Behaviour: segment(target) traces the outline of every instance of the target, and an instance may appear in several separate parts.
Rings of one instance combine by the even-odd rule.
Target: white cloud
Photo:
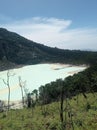
[[[49,18],[33,17],[35,18],[25,19],[27,20],[16,21],[12,23],[4,25],[2,25],[11,31],[14,31],[27,38],[37,42],[42,43],[46,45],[55,47],[55,46],[60,48],[69,49],[96,49],[97,47],[97,27],[96,29],[88,28],[80,28],[70,29],[70,24],[71,26],[72,22],[71,20],[58,19],[54,18]]]

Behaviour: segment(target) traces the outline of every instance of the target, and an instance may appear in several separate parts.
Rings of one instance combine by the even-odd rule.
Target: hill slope
[[[50,54],[45,50],[44,50],[43,46],[44,47],[43,45],[35,43],[35,42],[28,40],[15,33],[7,31],[6,29],[2,29],[1,27],[0,32],[0,60],[6,59],[11,62],[19,64],[28,64],[33,63],[33,60],[34,62],[36,58],[38,63],[39,62],[41,58],[42,61],[42,58],[45,59],[45,57],[48,57],[52,55]]]
[[[36,106],[28,109],[12,110],[11,110],[7,113],[7,117],[5,114],[5,112],[1,113],[0,114],[0,130],[38,130],[62,130],[61,126],[60,117],[60,102],[55,102],[50,104],[42,106]],[[87,101],[83,96],[82,94],[78,95],[78,102],[76,101],[77,97],[73,97],[72,99],[68,99],[68,105],[66,105],[66,101],[64,101],[64,128],[65,126],[64,130],[73,130],[72,126],[73,124],[74,130],[96,130],[97,128],[97,102],[96,104],[97,98],[97,94],[96,92],[94,97],[93,94],[87,94]],[[71,116],[69,116],[70,111],[72,114],[72,121],[74,122],[71,122]],[[87,106],[90,105],[90,107]],[[73,109],[70,109],[71,108]]]
[[[19,64],[25,64],[25,65],[29,64],[33,64],[47,62],[57,62],[64,63],[81,64],[95,64],[93,63],[97,61],[97,52],[82,51],[78,50],[66,50],[55,48],[48,47],[38,43],[36,43],[25,38],[15,33],[9,31],[3,28],[0,28],[0,63],[4,62],[2,63],[6,64],[7,62],[7,66],[10,62],[10,68],[12,63],[12,65]]]

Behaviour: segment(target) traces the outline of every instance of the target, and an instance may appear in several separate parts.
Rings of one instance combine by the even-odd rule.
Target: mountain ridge
[[[22,60],[24,58],[25,59],[27,57],[28,60],[30,59],[32,60],[34,58],[35,59],[35,57],[39,57],[39,52],[40,50],[39,51],[37,46],[39,46],[42,47],[42,45],[39,44],[29,40],[15,33],[7,31],[6,29],[2,29],[2,28],[0,29],[0,51],[1,53],[0,53],[0,58],[2,61],[3,57],[6,57],[7,60],[11,61],[13,58],[14,55],[17,55],[18,58],[21,57],[20,65],[23,62],[24,65],[24,62]],[[14,60],[12,62],[15,62],[18,63],[19,61],[17,60],[15,61]],[[38,52],[37,54],[37,56],[36,56],[36,52]],[[26,56],[23,56],[23,54],[26,55]],[[11,55],[13,55],[12,58]],[[12,51],[13,49],[14,51]],[[27,55],[29,56],[27,57]],[[46,53],[46,52],[43,52]],[[33,56],[31,57],[31,56]]]

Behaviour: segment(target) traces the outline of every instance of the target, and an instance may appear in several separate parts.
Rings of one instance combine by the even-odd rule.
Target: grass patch
[[[35,108],[26,109],[26,108],[19,110],[10,110],[7,114],[7,116],[5,116],[5,112],[1,113],[0,114],[0,130],[63,130],[62,125],[60,121],[60,117],[59,113],[60,109],[60,102],[55,102],[50,104],[42,106],[35,106]],[[88,94],[87,95],[87,99],[84,98],[81,94],[72,98],[73,99],[68,99],[69,104],[71,108],[73,124],[74,126],[74,130],[96,130],[97,128],[97,93],[94,95],[90,93]],[[69,107],[66,108],[66,102],[64,99],[64,122],[63,124],[64,130],[72,130],[72,123],[70,119],[69,112]],[[65,119],[66,117],[66,121]]]

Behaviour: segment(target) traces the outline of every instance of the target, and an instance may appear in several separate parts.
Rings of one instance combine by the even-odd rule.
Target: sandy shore
[[[55,70],[62,69],[73,66],[74,65],[67,64],[55,63],[56,64],[51,64],[51,69]]]

